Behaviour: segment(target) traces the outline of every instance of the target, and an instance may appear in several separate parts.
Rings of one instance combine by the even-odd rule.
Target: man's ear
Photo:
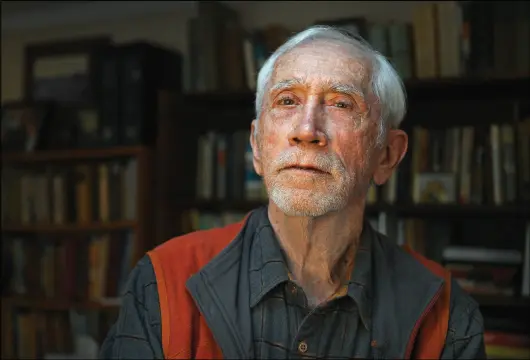
[[[254,120],[253,120],[251,124],[250,139],[250,143],[252,148],[253,156],[253,165],[255,170],[258,175],[262,176],[263,174],[263,170],[261,160],[260,147],[259,149],[257,137],[258,135],[258,124],[256,119]]]
[[[408,147],[408,136],[403,130],[397,129],[391,129],[388,134],[386,146],[382,149],[374,175],[373,180],[377,185],[382,185],[389,179],[405,155]]]

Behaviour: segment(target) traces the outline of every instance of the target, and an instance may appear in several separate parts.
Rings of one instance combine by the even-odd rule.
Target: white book
[[[455,262],[459,261],[462,262],[484,262],[500,264],[504,264],[519,265],[522,261],[522,256],[521,251],[505,249],[497,249],[463,246],[447,246],[443,252],[443,260]]]

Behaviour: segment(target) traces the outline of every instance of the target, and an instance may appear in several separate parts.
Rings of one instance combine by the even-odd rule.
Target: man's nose
[[[319,120],[321,116],[319,113],[321,111],[320,106],[313,106],[305,112],[301,120],[288,135],[289,142],[291,146],[306,144],[313,144],[322,147],[327,146],[328,141],[326,135],[321,129],[321,125]]]

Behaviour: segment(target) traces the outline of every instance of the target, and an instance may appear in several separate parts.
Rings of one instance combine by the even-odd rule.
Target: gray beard
[[[331,190],[326,192],[301,190],[275,183],[274,179],[267,179],[266,174],[263,179],[265,183],[269,199],[283,212],[288,216],[299,217],[319,217],[329,213],[339,211],[346,207],[350,199],[359,195],[367,193],[369,188],[371,179],[365,185],[366,168],[360,169],[352,175],[347,174],[344,169],[338,169],[339,165],[326,163],[328,171],[332,165],[335,169],[335,174],[339,173],[343,180],[339,183],[334,184]],[[371,147],[367,147],[365,155],[367,165],[370,161]],[[281,163],[283,159],[278,159],[277,162]],[[273,167],[279,165],[274,163]]]
[[[348,195],[345,186],[337,189],[331,193],[313,192],[308,195],[299,190],[282,186],[271,186],[269,193],[269,197],[280,210],[289,216],[316,217],[322,216],[328,213],[341,210],[348,204]]]

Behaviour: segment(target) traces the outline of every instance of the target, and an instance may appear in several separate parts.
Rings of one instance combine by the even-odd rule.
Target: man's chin
[[[269,198],[278,208],[288,216],[307,217],[317,217],[325,215],[331,212],[337,211],[344,207],[340,196],[334,195],[327,193],[321,193],[317,191],[313,191],[297,189],[288,189],[274,188],[269,193]]]

